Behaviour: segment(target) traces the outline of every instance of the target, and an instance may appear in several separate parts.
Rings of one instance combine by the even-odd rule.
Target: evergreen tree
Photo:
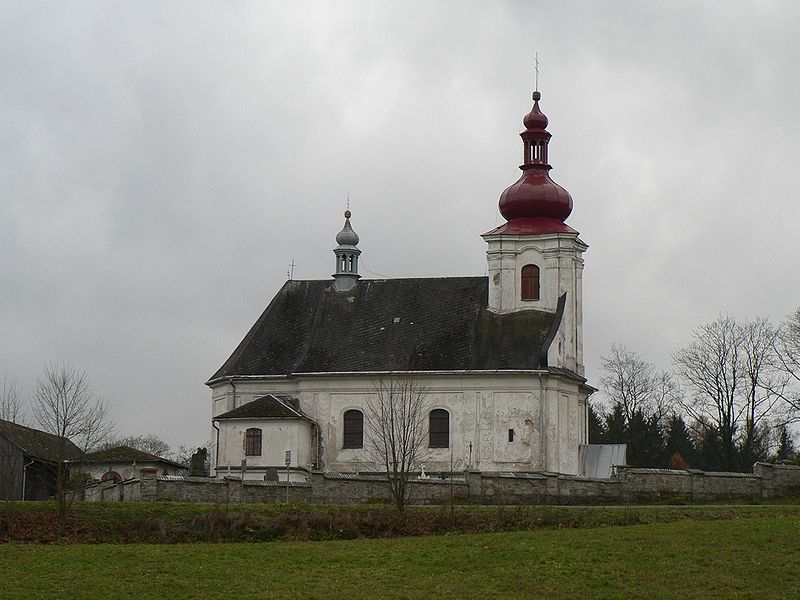
[[[658,417],[654,414],[647,416],[640,410],[636,410],[632,416],[628,425],[625,438],[628,445],[628,464],[639,467],[659,467],[663,453],[664,442]]]
[[[644,411],[636,409],[627,420],[624,405],[620,402],[615,402],[612,406],[610,412],[605,415],[603,426],[605,437],[605,443],[627,445],[627,463],[632,466],[647,467],[660,467],[664,444],[660,421],[657,414],[647,415]]]
[[[731,470],[728,466],[727,456],[723,449],[723,445],[721,437],[718,430],[715,426],[706,426],[701,431],[698,442],[698,450],[700,461],[700,468],[707,471],[722,471]]]
[[[739,470],[746,472],[750,472],[755,462],[764,461],[768,461],[769,451],[769,429],[766,425],[760,424],[754,427],[750,435],[750,439],[746,441],[743,439],[738,450],[739,462]]]
[[[600,444],[607,443],[607,438],[605,428],[602,417],[594,410],[590,403],[588,407],[589,431],[589,444]]]
[[[606,443],[615,444],[627,443],[627,429],[625,421],[624,406],[619,402],[615,402],[612,406],[611,411],[605,415],[604,424]]]
[[[781,429],[778,448],[772,461],[776,462],[788,460],[794,460],[796,457],[796,451],[792,437],[786,425],[784,424]]]
[[[679,468],[696,467],[699,463],[697,450],[684,420],[682,416],[674,413],[670,418],[667,426],[665,438],[665,447],[662,460],[662,464],[669,468]],[[676,457],[677,453],[680,458]]]

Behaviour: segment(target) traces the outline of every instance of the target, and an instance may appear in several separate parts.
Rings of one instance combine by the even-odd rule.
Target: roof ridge
[[[277,400],[282,405],[300,417],[302,418],[306,417],[301,412],[297,410],[289,403],[285,401],[279,396],[272,394],[267,394]]]

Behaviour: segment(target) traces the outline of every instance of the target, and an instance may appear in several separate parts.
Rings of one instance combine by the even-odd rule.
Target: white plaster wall
[[[312,426],[308,421],[297,419],[226,419],[218,422],[219,430],[219,465],[213,464],[214,468],[219,470],[219,475],[227,474],[230,466],[230,472],[238,475],[244,453],[244,436],[247,429],[253,427],[262,429],[262,452],[260,456],[247,456],[248,478],[263,479],[265,467],[283,468],[285,464],[285,450],[291,450],[292,467],[311,469],[313,459],[314,445],[312,439]],[[212,451],[212,457],[216,458],[216,454]],[[251,402],[252,397],[247,396]]]
[[[548,361],[550,365],[569,369],[579,374],[584,375],[582,331],[582,279],[583,263],[582,254],[588,247],[573,234],[552,234],[516,236],[500,235],[486,237],[489,284],[488,309],[501,314],[532,309],[555,313],[559,296],[567,294],[564,314],[558,333],[549,350]],[[521,300],[521,269],[528,264],[534,264],[540,267],[540,300]]]
[[[427,391],[428,410],[442,408],[450,412],[450,449],[433,449],[424,444],[422,461],[428,471],[473,468],[488,471],[524,471],[547,470],[564,473],[578,473],[578,445],[584,440],[585,425],[580,416],[585,410],[585,395],[574,380],[544,372],[522,372],[419,374],[419,385]],[[231,384],[220,382],[212,387],[214,411],[224,412],[269,393],[299,397],[302,411],[319,423],[323,449],[321,460],[326,471],[363,471],[377,469],[368,449],[342,449],[342,416],[347,409],[356,408],[365,413],[365,445],[368,441],[367,399],[374,394],[377,375],[305,375],[237,381],[235,402]],[[225,420],[220,422],[220,466],[240,464],[242,454],[242,434],[249,426],[260,426],[263,431],[262,444],[265,455],[259,463],[248,458],[248,465],[283,465],[283,451],[291,446],[294,456],[302,456],[300,466],[311,465],[313,446],[310,425],[303,421]],[[516,430],[514,442],[508,442],[508,428]],[[212,449],[211,456],[214,462],[217,453]]]

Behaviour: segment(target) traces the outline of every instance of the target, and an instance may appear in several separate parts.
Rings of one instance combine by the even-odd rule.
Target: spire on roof
[[[335,281],[334,286],[337,291],[347,291],[353,288],[360,277],[358,273],[358,258],[361,252],[357,247],[360,238],[352,228],[350,221],[351,212],[349,209],[344,212],[345,222],[341,231],[337,234],[336,239],[338,246],[334,251],[336,258],[336,269],[333,276]]]
[[[523,163],[520,167],[523,173],[519,180],[504,191],[500,197],[499,208],[502,215],[513,227],[517,233],[537,233],[557,231],[570,229],[563,223],[571,212],[573,204],[569,192],[552,180],[549,173],[552,168],[548,161],[548,147],[551,136],[546,130],[548,119],[538,106],[542,95],[537,89],[532,96],[534,103],[532,109],[523,119],[525,129],[520,135],[523,141],[524,155]]]

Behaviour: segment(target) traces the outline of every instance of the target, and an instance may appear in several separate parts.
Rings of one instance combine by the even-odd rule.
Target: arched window
[[[245,443],[245,452],[246,456],[260,456],[262,453],[262,430],[258,428],[250,428],[246,430]]]
[[[530,264],[523,267],[521,273],[522,284],[521,289],[521,300],[540,300],[540,271],[538,266]]]
[[[429,447],[434,448],[449,448],[449,414],[446,410],[440,409],[435,409],[430,412],[429,419]]]
[[[344,425],[343,432],[343,448],[363,448],[363,413],[358,410],[352,409],[344,412],[343,421]]]
[[[117,471],[110,470],[106,472],[101,476],[101,481],[106,481],[111,480],[116,483],[120,482],[123,478]]]

